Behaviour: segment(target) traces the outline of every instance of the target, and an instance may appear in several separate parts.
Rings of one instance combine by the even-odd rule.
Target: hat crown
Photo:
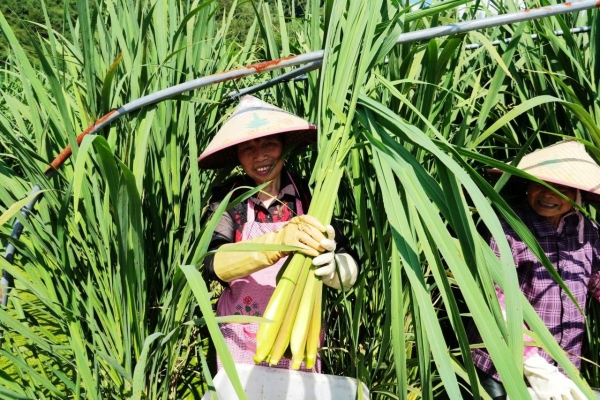
[[[250,95],[246,95],[241,99],[239,104],[236,107],[229,118],[230,120],[239,116],[243,113],[261,110],[270,110],[278,112],[281,112],[294,115],[278,107],[265,102],[255,97]]]

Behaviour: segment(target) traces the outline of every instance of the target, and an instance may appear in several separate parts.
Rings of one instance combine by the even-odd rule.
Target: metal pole
[[[592,27],[590,26],[586,26],[580,27],[570,29],[569,32],[573,34],[577,34],[584,33],[591,31]],[[481,43],[473,43],[464,46],[466,50],[471,50],[476,49],[484,45]],[[495,40],[490,43],[495,46],[503,43],[501,42],[508,43],[514,38],[510,37],[500,40]],[[560,30],[553,31],[554,35],[559,36],[564,35],[564,31]],[[538,39],[539,35],[537,34],[531,34],[530,36],[533,40]]]
[[[402,33],[395,44],[403,44],[440,37],[464,33],[471,31],[542,18],[600,7],[600,0],[580,0],[534,9],[530,9],[473,20],[410,32]],[[289,72],[260,84],[239,91],[232,91],[225,97],[229,99],[245,94],[250,94],[270,87],[316,69],[321,67],[314,62],[314,68],[307,66]],[[580,33],[590,31],[591,27],[570,29],[571,33]],[[483,46],[479,43],[466,45],[465,49],[470,50]],[[560,30],[553,32],[559,36],[565,33]],[[495,40],[492,44],[497,45],[502,42]],[[531,38],[536,39],[538,34],[532,34]],[[504,42],[509,42],[513,38],[506,38]],[[304,78],[296,78],[299,80]]]
[[[560,4],[498,15],[480,19],[462,22],[416,31],[401,34],[396,44],[402,44],[422,40],[427,40],[443,36],[453,35],[509,24],[548,17],[573,12],[581,11],[600,7],[600,0],[580,0]]]
[[[3,270],[2,273],[1,283],[2,293],[2,306],[6,307],[8,299],[8,295],[5,295],[5,290],[8,290],[14,283],[14,279],[7,271]],[[35,185],[30,194],[35,196],[19,211],[26,220],[40,195],[35,195],[41,190],[39,185]],[[17,219],[14,224],[11,234],[11,237],[17,240],[21,235],[23,228],[22,223]],[[13,244],[9,242],[6,249],[5,258],[11,265],[14,260],[15,250],[16,250]],[[0,337],[2,337],[2,332],[0,332]]]
[[[320,68],[321,64],[316,62],[295,69],[272,79],[256,85],[236,91],[232,91],[226,95],[227,99],[232,100],[236,97],[257,92],[262,90],[267,89],[280,83],[290,81],[297,82],[306,80],[308,77],[307,73],[313,70]],[[569,32],[573,34],[587,33],[593,28],[590,26],[584,26],[570,29]],[[472,43],[464,46],[465,50],[473,50],[482,47],[483,43]],[[495,40],[490,43],[495,47],[503,42],[508,44],[513,38],[509,37],[501,40]],[[562,30],[556,30],[552,32],[557,36],[561,36],[565,34]],[[531,34],[530,37],[535,40],[540,36],[537,34]],[[388,62],[387,56],[384,63]]]
[[[292,80],[296,81],[305,79],[307,73],[320,68],[322,65],[322,61],[316,61],[314,62],[285,73],[277,77],[254,86],[242,89],[238,91],[233,91],[224,96],[228,99],[231,99],[263,90],[276,85],[280,83]]]
[[[310,64],[301,69],[289,72],[279,77],[279,82],[312,70],[319,68],[323,62],[324,50],[313,52],[255,64],[237,69],[203,77],[165,89],[159,91],[128,103],[116,110],[111,111],[89,127],[76,138],[79,145],[87,134],[95,133],[119,118],[132,112],[195,89],[256,74],[303,64]],[[471,21],[462,22],[401,34],[395,44],[403,44],[445,36],[459,34],[492,27],[568,13],[586,10],[600,7],[600,0],[579,0],[550,6],[489,17]],[[50,179],[71,154],[71,147],[67,146],[52,162],[44,174]],[[3,270],[2,283],[2,305],[6,306],[8,298],[8,291],[12,285],[12,276]],[[26,219],[39,198],[39,193],[20,211]],[[13,225],[12,238],[17,240],[22,232],[22,224],[18,220]],[[6,250],[5,257],[11,264],[14,259],[15,248],[9,243]],[[37,183],[29,195],[34,195],[39,192],[40,188]],[[271,80],[262,85],[261,88],[268,87]],[[252,88],[248,88],[245,93],[249,92]]]
[[[308,78],[307,73],[313,70],[320,68],[321,64],[316,62],[302,67],[299,67],[280,76],[264,82],[260,84],[245,88],[239,91],[233,91],[227,94],[226,97],[231,100],[236,97],[257,92],[271,87],[283,82],[286,82],[292,80],[295,82],[306,80]],[[584,26],[570,29],[569,32],[573,34],[587,33],[593,28],[590,26]],[[483,46],[483,43],[472,43],[464,46],[465,50],[473,50]],[[492,45],[497,46],[503,42],[508,44],[513,38],[509,37],[501,40],[495,40],[491,42]],[[562,30],[556,30],[552,32],[557,36],[561,36],[565,34]],[[531,34],[530,37],[534,40],[538,38],[539,34]],[[387,57],[385,62],[388,62]]]

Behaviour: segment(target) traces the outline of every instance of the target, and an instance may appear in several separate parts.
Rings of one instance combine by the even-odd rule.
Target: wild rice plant
[[[189,286],[185,285],[179,266],[193,262],[206,224],[200,219],[210,191],[211,174],[199,174],[195,160],[209,138],[196,132],[211,132],[221,116],[216,107],[225,89],[222,85],[146,109],[127,120],[123,119],[100,135],[87,138],[51,182],[42,175],[47,164],[65,145],[74,143],[77,134],[109,110],[141,96],[195,77],[219,72],[252,62],[251,43],[239,45],[228,42],[226,35],[235,11],[235,3],[222,20],[215,20],[215,2],[174,3],[170,2],[78,2],[79,19],[72,29],[73,42],[69,42],[48,28],[49,40],[38,42],[37,55],[43,68],[35,71],[2,16],[0,24],[13,50],[3,71],[18,86],[3,90],[2,148],[11,158],[2,157],[2,204],[9,207],[16,199],[25,197],[29,185],[37,181],[47,191],[31,220],[25,223],[26,233],[17,244],[19,257],[15,266],[1,265],[17,279],[8,310],[2,312],[2,325],[6,328],[1,356],[9,374],[5,377],[7,396],[83,396],[89,398],[120,398],[129,397],[168,398],[203,393],[202,365],[209,335],[194,324],[195,304]],[[3,238],[7,238],[8,226],[3,227]],[[33,356],[44,362],[30,363]]]
[[[325,48],[327,56],[322,70],[310,73],[305,81],[286,83],[258,96],[320,124],[320,146],[291,160],[289,168],[314,181],[334,164],[341,176],[333,211],[360,257],[361,277],[351,292],[324,291],[326,341],[321,352],[326,373],[355,377],[368,385],[374,398],[486,397],[477,386],[466,334],[469,319],[479,328],[513,399],[526,397],[521,368],[523,319],[575,380],[583,385],[537,316],[519,294],[513,265],[499,263],[482,240],[477,228],[485,225],[507,250],[496,214],[511,218],[510,207],[484,179],[483,167],[492,166],[565,135],[585,139],[594,155],[600,145],[597,44],[598,12],[594,11],[395,47],[392,40],[401,32],[453,22],[459,1],[442,2],[418,11],[392,1],[370,3],[308,0],[304,15],[286,19],[282,0],[271,5],[255,3],[255,21],[243,42],[232,41],[228,35],[237,4],[217,14],[218,2],[190,2],[106,0],[101,2],[77,0],[78,19],[68,25],[71,41],[47,26],[48,38],[35,40],[39,68],[34,68],[1,14],[0,27],[12,50],[2,69],[0,89],[0,236],[19,250],[14,266],[0,259],[0,266],[17,278],[7,310],[0,310],[3,339],[0,355],[3,398],[183,398],[200,396],[212,382],[210,345],[227,357],[210,306],[219,291],[199,275],[214,219],[202,218],[212,184],[237,171],[200,172],[195,161],[231,107],[222,98],[230,90],[268,79],[280,72],[212,86],[166,101],[122,119],[77,147],[75,136],[108,111],[144,95],[198,77],[265,60]],[[35,182],[45,191],[20,240],[11,240],[8,218]],[[598,387],[598,305],[590,307],[587,351],[583,377]],[[73,156],[50,182],[42,175],[48,163],[68,143],[74,147]],[[347,45],[354,25],[348,15],[355,15],[367,26],[359,50]],[[507,292],[508,324],[504,322],[493,293],[492,278]],[[553,29],[592,24],[592,36],[554,36]],[[345,143],[339,158],[324,157],[333,142]],[[507,36],[515,39],[496,48],[487,39]],[[463,43],[484,42],[478,50],[465,51]],[[532,41],[528,34],[537,32],[543,40]]]

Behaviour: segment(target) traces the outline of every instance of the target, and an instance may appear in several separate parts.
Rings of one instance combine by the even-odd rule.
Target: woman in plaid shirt
[[[600,301],[600,240],[598,226],[573,207],[572,202],[581,204],[582,194],[593,197],[600,186],[600,169],[587,154],[582,145],[573,141],[565,141],[524,157],[518,167],[550,185],[554,190],[534,181],[528,182],[525,201],[515,208],[515,212],[534,235],[547,256],[584,313],[588,294]],[[581,363],[581,351],[585,328],[585,317],[508,223],[502,220],[502,225],[515,262],[521,290],[573,364],[580,369]],[[585,396],[562,371],[547,353],[536,347],[526,347],[524,357],[524,373],[531,387],[530,391],[532,398],[549,399],[585,400]],[[483,349],[476,349],[472,351],[475,364],[482,373],[480,374],[482,385],[494,399],[505,399],[506,395],[489,354]],[[500,256],[496,241],[492,238],[489,244],[499,258]],[[581,181],[587,176],[595,174],[598,183]],[[501,306],[504,306],[504,294],[496,287]],[[569,180],[570,175],[582,178],[575,180]],[[569,168],[569,175],[559,172]],[[564,200],[557,192],[567,197],[570,201]]]

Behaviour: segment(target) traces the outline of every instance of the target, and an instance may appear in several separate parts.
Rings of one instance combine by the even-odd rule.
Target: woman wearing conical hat
[[[313,264],[320,266],[314,273],[321,276],[326,285],[339,289],[349,289],[357,279],[357,264],[346,250],[346,239],[330,225],[325,227],[316,219],[304,213],[311,201],[307,183],[288,172],[284,165],[284,155],[291,149],[299,148],[317,141],[316,126],[294,115],[251,96],[245,96],[199,158],[199,167],[213,169],[240,165],[245,174],[216,188],[211,199],[210,210],[214,212],[227,193],[238,188],[267,184],[258,194],[237,205],[223,214],[215,230],[209,248],[213,250],[237,242],[289,245],[300,247],[302,253],[314,257]],[[221,282],[225,288],[219,299],[217,310],[218,315],[239,315],[262,316],[275,287],[277,274],[290,252],[278,251],[259,252],[219,252],[205,260],[204,266],[210,277]],[[221,324],[221,330],[236,363],[253,364],[258,324],[229,324]],[[291,361],[283,358],[276,366],[280,368],[290,368]],[[320,372],[320,361],[316,362],[314,371]]]
[[[528,181],[525,201],[516,207],[515,212],[534,235],[547,256],[573,295],[580,308],[585,311],[588,294],[600,301],[600,242],[598,226],[573,207],[573,203],[581,204],[582,198],[597,201],[600,190],[600,168],[586,152],[584,146],[576,141],[567,140],[524,156],[517,167],[546,183],[554,189],[533,181]],[[577,369],[581,366],[581,351],[585,328],[585,317],[508,223],[502,220],[502,225],[513,254],[521,290]],[[525,347],[524,362],[524,373],[530,385],[530,393],[534,399],[561,399],[584,400],[585,396],[562,371],[547,353],[536,347]],[[473,354],[474,363],[480,371],[482,385],[494,399],[506,399],[506,394],[488,353],[483,349],[474,349]],[[497,244],[492,237],[490,244],[495,253],[500,257]],[[501,306],[504,307],[504,294],[496,287]],[[560,196],[557,192],[567,197],[569,201]]]

